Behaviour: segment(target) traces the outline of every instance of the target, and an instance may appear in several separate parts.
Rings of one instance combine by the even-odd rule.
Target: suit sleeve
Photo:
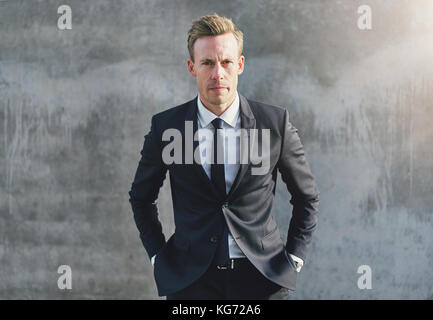
[[[289,121],[289,115],[287,110],[285,110],[282,144],[278,167],[284,182],[292,197],[290,202],[293,206],[292,216],[290,222],[287,237],[286,250],[305,261],[308,248],[309,248],[313,233],[317,227],[318,217],[319,193],[317,189],[315,181],[308,164],[303,147],[296,129]]]
[[[144,144],[141,153],[141,157],[129,194],[129,201],[131,205],[136,225],[139,231],[140,238],[150,258],[156,254],[165,245],[165,237],[162,231],[162,226],[158,218],[157,199],[159,192],[165,178],[167,170],[166,166],[162,161],[160,145],[161,140],[158,137],[158,132],[155,120],[153,116],[150,132],[145,136]]]

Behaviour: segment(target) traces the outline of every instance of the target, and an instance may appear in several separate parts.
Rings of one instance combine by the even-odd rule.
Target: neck
[[[203,100],[201,98],[200,100],[205,108],[207,109],[217,116],[219,116],[225,112],[232,104],[234,101],[236,97],[236,94],[231,101],[224,104],[215,105],[208,102],[203,102]]]

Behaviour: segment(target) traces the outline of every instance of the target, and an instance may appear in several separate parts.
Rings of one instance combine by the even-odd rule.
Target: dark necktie
[[[214,160],[212,165],[211,163],[211,180],[214,185],[218,191],[223,197],[225,200],[226,196],[226,185],[225,181],[224,160],[224,137],[221,131],[220,139],[217,138],[218,134],[218,129],[223,129],[223,120],[219,118],[216,118],[211,122],[215,129],[214,132],[213,154]],[[228,238],[228,228],[224,218],[225,217],[221,215],[223,226],[223,231],[217,248],[216,257],[215,257],[217,265],[226,265],[229,259]]]
[[[213,153],[214,161],[211,165],[211,179],[214,185],[217,189],[219,193],[225,197],[226,195],[225,170],[224,172],[224,139],[218,139],[217,136],[218,136],[217,129],[223,129],[223,120],[219,118],[215,118],[212,122],[215,129],[214,134]],[[223,136],[221,131],[220,138]]]

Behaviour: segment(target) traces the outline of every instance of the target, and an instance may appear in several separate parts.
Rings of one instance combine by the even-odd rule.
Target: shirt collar
[[[224,111],[224,113],[219,116],[223,121],[232,127],[235,128],[239,114],[240,101],[238,93],[236,93],[235,99],[231,105]],[[204,106],[200,99],[200,94],[197,98],[198,110],[198,118],[203,128],[208,126],[214,119],[218,117]]]

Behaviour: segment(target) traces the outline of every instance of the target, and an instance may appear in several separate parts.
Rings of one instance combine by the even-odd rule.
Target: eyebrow
[[[214,59],[206,58],[201,60],[200,59],[200,63],[205,62],[212,62],[216,61]],[[225,61],[229,60],[233,61],[235,59],[228,57],[224,58],[220,61]]]

